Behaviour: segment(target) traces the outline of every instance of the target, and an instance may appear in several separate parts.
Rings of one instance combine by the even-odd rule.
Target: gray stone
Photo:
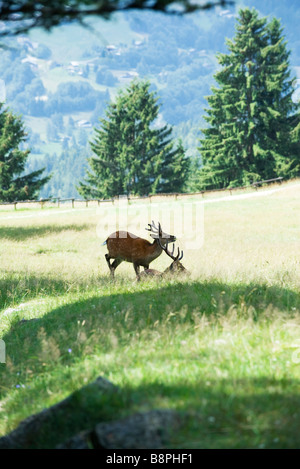
[[[119,388],[106,379],[99,377],[93,382],[73,393],[62,401],[26,419],[13,431],[0,439],[0,449],[34,448],[45,447],[45,441],[53,441],[47,446],[59,449],[158,449],[168,447],[172,434],[176,433],[183,419],[173,410],[154,410],[141,413],[137,413],[125,418],[109,422],[99,422],[95,427],[77,428],[79,432],[64,442],[64,435],[69,434],[74,422],[74,428],[79,426],[81,421],[88,425],[85,413],[91,399],[100,392],[105,393],[120,392]]]
[[[93,444],[95,448],[110,449],[156,449],[163,448],[168,441],[172,433],[179,429],[181,421],[179,416],[175,411],[169,410],[153,410],[145,413],[138,413],[118,421],[104,423],[100,423],[96,426],[92,435]]]

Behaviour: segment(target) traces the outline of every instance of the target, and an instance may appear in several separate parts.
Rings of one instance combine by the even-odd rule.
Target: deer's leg
[[[140,267],[139,265],[134,263],[133,266],[134,264],[134,269],[137,277],[137,281],[141,280],[140,279]]]
[[[114,271],[116,269],[118,265],[120,265],[123,260],[121,259],[115,259],[111,266]]]
[[[110,258],[109,254],[105,254],[105,256],[107,263],[109,267],[112,278],[114,278],[114,272],[117,267],[122,261],[122,259],[115,259],[111,264],[110,262],[111,256]]]
[[[114,273],[116,269],[118,266],[119,265],[121,264],[122,260],[123,259],[115,259],[111,265],[111,272],[113,279],[114,277]]]
[[[107,263],[112,277],[114,276],[114,274],[112,270],[112,267],[110,261],[111,258],[110,258],[109,254],[105,254],[105,258]]]

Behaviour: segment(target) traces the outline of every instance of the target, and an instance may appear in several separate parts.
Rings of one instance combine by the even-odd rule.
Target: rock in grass
[[[106,449],[158,449],[162,448],[169,442],[171,434],[178,430],[180,423],[180,417],[175,411],[167,410],[154,410],[143,413],[138,413],[118,421],[106,423],[99,423],[95,428],[93,438],[94,447]]]
[[[61,449],[155,449],[167,447],[171,434],[177,431],[180,424],[180,416],[172,410],[154,410],[143,413],[138,413],[122,419],[107,422],[104,417],[111,414],[111,410],[106,412],[108,406],[114,405],[122,399],[123,394],[120,389],[104,378],[100,377],[97,380],[75,392],[62,401],[26,419],[13,431],[0,439],[0,449],[54,448]],[[94,421],[101,414],[103,419]]]
[[[67,441],[63,444],[56,447],[56,449],[158,449],[166,447],[169,444],[171,435],[177,431],[181,423],[181,419],[176,411],[168,410],[154,410],[144,413],[137,413],[126,418],[115,421],[97,424],[94,429],[89,432],[82,432]]]

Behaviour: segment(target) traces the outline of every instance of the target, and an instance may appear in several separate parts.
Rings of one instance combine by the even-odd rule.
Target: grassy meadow
[[[26,417],[54,404],[99,376],[104,376],[120,388],[120,392],[111,396],[94,396],[67,422],[57,422],[56,432],[42,435],[35,447],[55,447],[59,432],[65,438],[104,419],[113,420],[136,412],[159,408],[174,408],[185,416],[182,429],[172,436],[171,448],[300,448],[300,180],[256,192],[254,197],[225,199],[218,195],[215,199],[160,201],[154,203],[72,209],[66,206],[59,209],[0,211],[0,337],[6,343],[6,363],[0,363],[0,436],[12,430]],[[108,249],[102,243],[115,227],[149,238],[145,228],[152,219],[161,221],[163,230],[176,234],[178,246],[184,251],[183,264],[192,273],[189,277],[157,279],[136,282],[132,264],[122,263],[116,271],[115,282],[111,280],[104,256]],[[164,252],[151,266],[162,271],[171,263]]]

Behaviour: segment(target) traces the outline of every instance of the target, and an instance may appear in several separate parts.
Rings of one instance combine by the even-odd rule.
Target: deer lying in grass
[[[145,269],[141,274],[141,278],[154,277],[165,277],[169,275],[173,275],[180,274],[190,275],[190,273],[183,265],[180,261],[183,257],[183,251],[180,252],[179,247],[178,249],[177,256],[174,256],[175,243],[173,245],[172,252],[169,252],[167,245],[161,247],[166,253],[173,261],[169,267],[162,272],[154,269]]]
[[[151,232],[150,235],[154,240],[152,244],[147,240],[125,231],[117,231],[111,234],[103,244],[107,245],[108,252],[105,256],[107,263],[109,267],[111,276],[114,278],[114,273],[117,267],[124,261],[132,263],[138,280],[140,280],[140,266],[142,266],[146,269],[148,269],[151,262],[161,255],[164,248],[168,243],[176,241],[176,237],[163,232],[159,222],[157,228],[152,220],[152,224],[148,224],[149,228],[145,229]],[[112,263],[109,260],[114,259]]]

